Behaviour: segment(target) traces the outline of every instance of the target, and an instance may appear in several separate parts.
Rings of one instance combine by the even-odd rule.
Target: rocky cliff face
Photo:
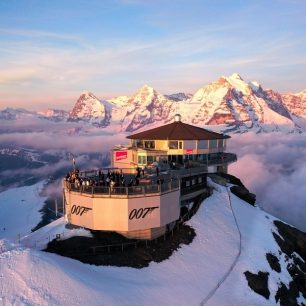
[[[298,116],[296,117],[306,118],[306,90],[296,94],[282,94],[281,96],[283,103],[293,115]]]
[[[111,116],[110,111],[96,96],[88,92],[84,92],[77,101],[69,115],[68,121],[77,121],[81,120],[83,121],[92,123],[94,125],[103,127],[108,125]]]

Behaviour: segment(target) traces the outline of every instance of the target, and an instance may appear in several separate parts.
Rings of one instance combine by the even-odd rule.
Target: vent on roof
[[[179,114],[175,114],[174,121],[176,122],[180,122],[181,120],[181,115]]]

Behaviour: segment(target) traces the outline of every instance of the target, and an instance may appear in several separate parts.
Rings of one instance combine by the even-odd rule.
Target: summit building
[[[207,173],[226,173],[229,163],[236,162],[236,154],[226,152],[226,147],[229,136],[218,133],[183,123],[180,115],[176,115],[174,122],[163,126],[128,136],[130,144],[117,146],[112,151],[112,167],[107,169],[99,169],[87,171],[73,171],[64,181],[64,192],[65,214],[67,222],[79,226],[98,231],[115,231],[129,238],[144,239],[153,239],[164,234],[171,229],[177,220],[182,216],[182,212],[192,207],[197,199],[208,195],[207,178]]]

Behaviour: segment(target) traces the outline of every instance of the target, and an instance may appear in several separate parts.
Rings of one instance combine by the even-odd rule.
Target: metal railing
[[[70,191],[79,192],[80,194],[99,195],[103,195],[111,197],[115,197],[119,196],[120,197],[124,196],[126,197],[138,195],[160,194],[165,193],[179,189],[179,180],[175,179],[165,183],[157,184],[152,184],[135,186],[127,187],[122,186],[117,187],[101,186],[79,186],[74,183],[70,183],[66,181],[64,183],[66,188]]]
[[[220,165],[224,163],[228,163],[237,161],[237,154],[231,153],[221,152],[223,153],[211,153],[208,160],[202,160],[188,161],[189,168],[188,169],[192,168],[194,172],[194,168],[203,167],[197,171],[200,172],[208,166],[215,165]],[[128,174],[136,174],[137,172],[136,168],[103,168],[99,169],[95,169],[83,171],[79,172],[79,177],[82,178],[98,177],[100,170],[105,174],[109,171],[121,171]],[[147,174],[156,174],[156,168],[154,167],[147,166],[145,170]],[[179,171],[186,169],[180,166],[173,170]],[[159,165],[159,168],[163,168],[165,165]],[[163,169],[160,170],[163,171]]]

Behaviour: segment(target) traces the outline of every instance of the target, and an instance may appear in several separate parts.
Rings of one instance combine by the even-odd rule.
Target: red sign
[[[186,154],[193,154],[193,149],[186,149]]]
[[[115,151],[115,160],[117,161],[125,159],[127,159],[127,151]]]

